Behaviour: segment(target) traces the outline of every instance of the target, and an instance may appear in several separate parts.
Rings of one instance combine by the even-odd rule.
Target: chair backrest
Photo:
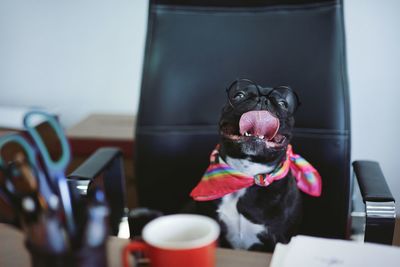
[[[294,151],[306,158],[320,171],[323,181],[323,193],[321,198],[305,197],[305,212],[302,232],[306,234],[341,238],[345,238],[349,212],[350,168],[350,125],[343,17],[343,5],[341,0],[266,0],[262,1],[212,0],[150,0],[147,37],[141,94],[136,131],[135,157],[139,204],[169,213],[178,211],[189,198],[189,193],[198,181],[207,167],[210,153],[219,140],[217,127],[220,111],[226,100],[225,88],[235,78],[248,78],[262,85],[274,86],[283,84],[290,85],[299,94],[302,104],[296,115],[296,127],[293,143]]]

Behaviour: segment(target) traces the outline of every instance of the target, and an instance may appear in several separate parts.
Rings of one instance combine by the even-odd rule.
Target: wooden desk
[[[30,266],[30,260],[29,255],[25,248],[23,243],[24,237],[22,233],[15,229],[5,224],[0,224],[0,267],[12,267],[16,266],[21,267]],[[264,253],[243,251],[223,249],[218,248],[217,251],[217,267],[265,267],[269,266],[271,258],[271,254]],[[122,247],[129,241],[125,239],[121,239],[114,237],[110,237],[108,243],[108,255],[109,267],[122,267],[121,256]]]

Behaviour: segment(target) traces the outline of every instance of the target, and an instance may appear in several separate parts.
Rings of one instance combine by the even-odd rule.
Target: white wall
[[[60,113],[62,123],[67,126],[71,125],[90,112],[136,113],[138,97],[138,89],[140,82],[147,21],[147,0],[120,0],[116,1],[98,0],[71,0],[65,1],[43,0],[0,0],[0,105],[39,106],[49,108]]]
[[[397,200],[397,214],[400,215],[400,164],[399,160],[400,142],[400,16],[400,0],[345,0],[345,20],[347,40],[347,53],[351,103],[352,121],[352,153],[353,159],[371,159],[379,161],[393,194]]]
[[[43,0],[0,0],[0,105],[13,105],[24,106],[37,105],[59,111],[64,125],[69,126],[91,112],[135,113],[137,109],[147,18],[147,0],[123,0],[117,1],[95,0],[73,0],[65,1]],[[399,116],[400,94],[400,20],[397,16],[400,12],[400,0],[345,0],[345,20],[347,35],[348,68],[351,92],[353,143],[352,150],[354,159],[372,159],[380,161],[391,188],[400,204],[400,191],[399,166],[397,153],[400,149],[400,121]]]

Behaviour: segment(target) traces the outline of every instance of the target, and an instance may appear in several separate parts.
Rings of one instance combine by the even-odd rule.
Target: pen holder
[[[83,247],[64,253],[51,253],[47,251],[44,251],[33,246],[28,242],[24,243],[30,255],[32,267],[106,267],[108,266],[106,245],[105,244],[95,247]]]

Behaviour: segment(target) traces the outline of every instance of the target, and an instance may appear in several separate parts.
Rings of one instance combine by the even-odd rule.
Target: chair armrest
[[[76,169],[72,173],[68,175],[69,178],[78,179],[82,179],[93,180],[97,176],[111,164],[114,159],[118,159],[118,157],[121,157],[121,152],[118,148],[110,147],[105,147],[97,150],[87,159]]]
[[[353,164],[353,168],[359,185],[362,198],[366,206],[365,242],[370,242],[386,244],[392,244],[393,238],[396,215],[395,206],[395,201],[386,182],[385,178],[378,162],[370,161],[355,161]]]
[[[105,192],[108,203],[110,207],[110,216],[111,234],[116,235],[118,234],[119,224],[124,213],[125,205],[125,178],[123,164],[122,152],[118,148],[110,147],[105,147],[97,150],[84,162],[68,176],[68,180],[73,186],[77,188],[81,195],[85,195],[94,187],[101,187]]]

